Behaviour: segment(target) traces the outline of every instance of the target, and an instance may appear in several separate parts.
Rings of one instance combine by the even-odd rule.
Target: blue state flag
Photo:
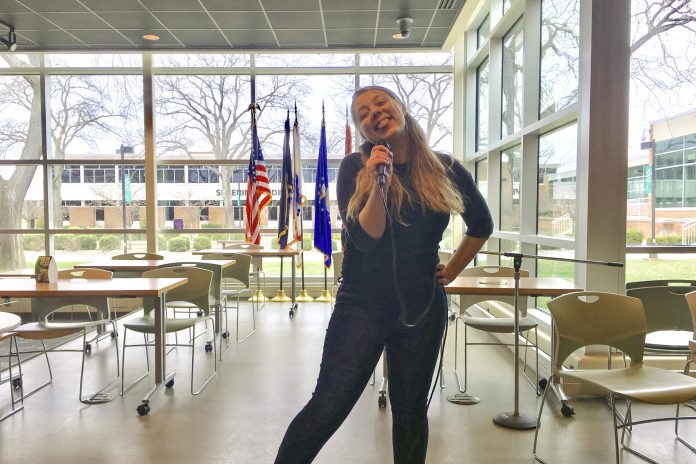
[[[314,237],[314,244],[315,248],[324,254],[324,263],[327,268],[331,267],[332,248],[330,215],[329,210],[328,185],[327,154],[326,131],[324,117],[322,121],[317,170],[315,196]]]
[[[280,209],[280,215],[278,223],[278,235],[277,239],[281,249],[286,249],[288,242],[289,228],[290,210],[292,209],[293,195],[293,186],[294,182],[292,170],[292,163],[290,151],[290,129],[289,110],[284,127],[285,134],[284,135],[282,173]]]

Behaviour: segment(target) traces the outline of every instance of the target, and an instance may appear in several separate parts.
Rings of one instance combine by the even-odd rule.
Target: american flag
[[[256,121],[256,105],[252,104],[252,147],[248,171],[248,179],[246,205],[245,240],[251,243],[260,244],[260,218],[263,210],[271,201],[271,193],[268,176],[263,157],[258,137]]]

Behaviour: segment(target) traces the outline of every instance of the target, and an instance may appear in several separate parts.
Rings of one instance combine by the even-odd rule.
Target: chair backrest
[[[450,251],[439,250],[438,253],[439,263],[446,264],[452,256],[452,252]]]
[[[685,297],[686,300],[691,312],[693,324],[693,339],[696,340],[696,291],[693,291],[686,294]]]
[[[254,244],[246,242],[242,243],[229,243],[225,249],[234,250],[256,249],[261,249],[265,248],[261,245]]]
[[[627,289],[626,294],[641,300],[643,304],[646,316],[648,333],[670,330],[679,331],[692,331],[694,326],[692,315],[685,294],[696,291],[696,286],[652,286],[651,287],[633,288]]]
[[[72,279],[77,280],[81,279],[96,280],[111,280],[114,272],[106,270],[93,268],[81,268],[79,269],[66,269],[58,271],[58,278],[63,280]],[[102,315],[98,318],[102,321],[110,321],[111,309],[110,304],[112,298],[93,295],[88,298],[81,299],[80,304],[88,308],[92,308]],[[50,323],[47,318],[55,312],[60,311],[67,307],[72,306],[72,303],[67,302],[64,306],[56,306],[37,315],[37,319],[43,318],[46,324]],[[99,322],[95,320],[95,324]]]
[[[333,280],[334,286],[338,284],[339,280],[342,276],[342,267],[344,252],[340,251],[335,251],[337,252],[332,252],[332,260],[333,276]]]
[[[58,271],[58,279],[112,279],[113,275],[113,272],[108,270],[92,268],[79,268],[75,269],[64,269]]]
[[[112,259],[117,260],[160,260],[164,259],[163,255],[158,254],[154,253],[142,252],[137,252],[135,253],[126,253],[112,256]]]
[[[235,264],[222,269],[222,279],[234,279],[240,282],[248,289],[250,284],[251,256],[241,253],[225,252],[202,255],[202,260],[235,260]]]
[[[645,287],[662,286],[691,286],[696,287],[696,280],[680,279],[673,279],[669,280],[652,280],[644,281],[626,282],[626,289],[641,288]]]
[[[246,250],[259,250],[264,248],[264,246],[246,242],[244,243],[236,243],[228,244],[225,249],[228,250],[235,250],[240,253],[242,253]],[[260,270],[262,267],[262,257],[254,256],[256,257],[252,257],[252,263],[254,264],[255,268]]]
[[[461,276],[476,277],[514,277],[514,267],[502,266],[483,265],[464,269],[459,275]],[[501,301],[514,306],[514,297],[510,297],[502,296],[493,298],[489,295],[460,295],[460,309],[465,310],[478,303],[485,301]],[[524,317],[527,313],[527,308],[528,300],[526,296],[520,296],[518,303],[520,314]],[[529,271],[521,268],[520,273],[520,277],[529,277]]]
[[[188,282],[167,292],[166,297],[168,302],[187,302],[195,305],[204,312],[206,316],[210,314],[210,288],[213,277],[213,272],[199,267],[170,267],[168,268],[159,268],[143,272],[143,277],[154,278],[187,278]],[[154,306],[154,301],[151,297],[144,299],[145,312],[150,312]]]
[[[183,262],[178,262],[162,264],[157,268],[188,267],[196,267],[208,270],[213,273],[212,279],[210,285],[210,296],[212,300],[212,304],[220,304],[222,300],[221,289],[222,269],[220,265],[211,263],[207,263],[203,261],[190,261],[192,262],[182,261]]]
[[[646,319],[642,302],[637,298],[616,294],[600,292],[576,292],[557,297],[549,302],[548,307],[555,322],[555,346],[554,361],[556,369],[560,369],[565,359],[578,349],[590,345],[607,345],[620,350],[630,357],[633,364],[642,363],[645,339],[647,331]]]

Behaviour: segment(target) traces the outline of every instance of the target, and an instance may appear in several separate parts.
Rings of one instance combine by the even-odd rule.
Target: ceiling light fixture
[[[7,27],[9,29],[8,38],[6,39],[0,37],[0,42],[7,47],[10,52],[14,52],[17,48],[15,29],[15,27],[0,21],[0,25]]]
[[[156,41],[160,39],[160,37],[156,35],[152,34],[146,34],[142,36],[143,39],[151,41]]]
[[[399,39],[399,40],[408,38],[410,35],[410,25],[414,20],[410,17],[401,17],[396,20],[397,24],[398,22],[400,32],[391,36],[395,39]]]

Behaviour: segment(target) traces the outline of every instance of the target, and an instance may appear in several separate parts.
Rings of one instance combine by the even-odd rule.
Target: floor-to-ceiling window
[[[335,202],[335,182],[340,161],[345,154],[347,121],[353,133],[349,144],[355,149],[359,138],[346,113],[356,86],[376,83],[396,91],[425,130],[434,149],[452,154],[453,85],[451,53],[430,52],[422,53],[152,53],[152,69],[144,70],[141,53],[92,53],[0,54],[0,109],[13,117],[0,122],[0,188],[7,203],[0,227],[2,269],[31,268],[38,254],[53,253],[61,267],[121,252],[146,250],[147,209],[156,209],[157,237],[156,250],[174,253],[215,246],[216,240],[243,238],[251,120],[248,108],[253,97],[260,107],[257,117],[260,138],[274,199],[262,217],[263,245],[274,248],[278,221],[284,120],[290,111],[291,123],[298,118],[303,162],[305,249],[312,247],[314,185],[323,105],[327,136],[332,223],[337,238],[341,226]],[[146,198],[143,80],[152,79],[157,198]],[[306,274],[322,276],[321,260],[313,261],[308,253]],[[278,272],[270,261],[266,273]],[[442,244],[451,247],[451,232]]]

